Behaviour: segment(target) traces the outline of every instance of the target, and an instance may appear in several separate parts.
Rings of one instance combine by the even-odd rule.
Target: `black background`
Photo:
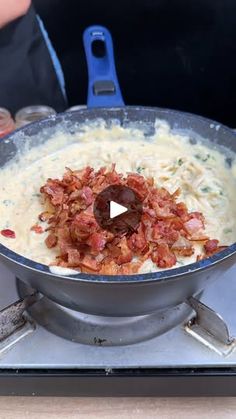
[[[207,116],[231,126],[236,126],[236,0],[138,0],[134,1],[122,0],[113,1],[103,0],[98,1],[86,0],[34,0],[35,7],[43,20],[61,62],[65,76],[69,105],[86,103],[87,81],[86,65],[82,43],[82,34],[87,25],[100,24],[107,26],[112,33],[115,51],[117,70],[121,88],[126,104],[147,105],[174,108]]]

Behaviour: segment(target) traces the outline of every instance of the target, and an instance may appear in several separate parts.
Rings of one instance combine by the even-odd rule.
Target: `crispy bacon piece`
[[[81,170],[77,170],[72,172],[72,175],[74,175],[80,180],[83,185],[87,185],[90,180],[94,177],[94,169],[88,166],[87,167]]]
[[[134,262],[126,263],[121,266],[120,265],[119,272],[117,273],[124,275],[128,275],[137,273],[141,267],[144,261],[142,259],[136,262]]]
[[[86,208],[93,203],[94,200],[93,195],[92,189],[89,187],[85,186],[80,190],[76,190],[70,194],[69,199],[69,201],[76,201],[77,205],[79,203],[78,209],[84,209]]]
[[[1,230],[1,235],[7,238],[16,238],[16,235],[14,231],[10,229],[5,229]]]
[[[37,234],[42,234],[44,231],[42,227],[37,224],[36,224],[32,226],[30,230],[35,232]]]
[[[150,241],[158,243],[164,242],[170,245],[172,245],[179,237],[179,232],[170,224],[172,223],[161,221],[157,221],[157,223],[153,225],[152,230],[152,237]]]
[[[119,270],[119,266],[113,261],[108,261],[110,262],[105,262],[103,263],[99,273],[105,275],[117,275]]]
[[[165,243],[159,245],[152,251],[151,256],[152,261],[159,267],[162,268],[170,268],[176,264],[177,260],[175,254],[170,250],[169,246]]]
[[[117,246],[118,247],[120,252],[119,253],[118,258],[117,256],[116,260],[119,266],[125,263],[131,262],[132,260],[133,255],[132,252],[128,246],[127,238],[126,237],[122,237],[120,240],[120,241]]]
[[[82,268],[84,268],[88,270],[89,271],[99,271],[100,267],[98,262],[97,262],[96,258],[92,257],[92,256],[88,254],[84,256],[80,263]]]
[[[59,253],[55,263],[60,266],[77,268],[84,272],[112,275],[123,274],[132,274],[138,271],[146,259],[150,258],[159,267],[163,269],[173,267],[176,263],[176,255],[187,257],[192,255],[194,251],[193,241],[201,240],[205,242],[205,257],[221,250],[216,240],[210,240],[204,233],[205,228],[203,215],[199,212],[189,212],[185,204],[177,201],[180,194],[179,188],[172,195],[164,188],[155,187],[153,178],[146,178],[136,173],[129,173],[126,177],[116,171],[114,163],[111,168],[102,167],[96,172],[89,166],[81,170],[72,170],[68,167],[62,179],[49,179],[40,190],[45,198],[46,211],[39,215],[39,220],[48,222],[48,236],[45,241],[48,248],[57,247]],[[93,205],[98,193],[110,185],[124,185],[133,189],[142,202],[143,210],[140,223],[136,231],[110,233],[102,229],[96,222],[93,212]],[[33,225],[32,230],[37,229]]]
[[[73,249],[73,248],[68,250],[68,267],[79,267],[81,262],[81,257],[80,253],[77,249]]]
[[[140,175],[132,173],[129,173],[126,180],[126,185],[135,191],[141,200],[145,200],[143,199],[148,195],[149,189],[148,190],[148,185],[144,177]]]
[[[202,214],[195,212],[190,214],[190,219],[184,223],[184,227],[189,236],[189,240],[202,241],[207,240],[208,238],[204,232],[204,228],[205,228]]]
[[[106,244],[106,239],[104,234],[96,232],[93,232],[89,237],[87,241],[87,244],[91,247],[91,251],[93,251],[97,253],[101,252],[104,248]]]
[[[62,203],[64,199],[64,191],[62,186],[61,186],[59,181],[51,179],[48,179],[47,184],[43,186],[40,190],[40,192],[45,194],[50,200],[52,205],[58,205]]]
[[[98,227],[97,223],[93,215],[89,215],[82,212],[81,212],[77,214],[76,214],[72,222],[71,223],[70,228],[71,236],[72,236],[74,240],[82,241],[83,240],[87,240],[91,235],[93,233],[97,231]]]
[[[44,222],[49,220],[51,218],[52,214],[50,212],[46,211],[42,212],[41,215],[40,213],[38,217],[40,221]]]
[[[204,245],[204,249],[205,253],[198,255],[197,256],[196,261],[200,261],[213,255],[227,248],[227,246],[218,246],[219,242],[218,240],[214,239],[210,240],[207,240]]]
[[[52,248],[56,246],[57,242],[57,238],[55,234],[54,233],[50,233],[46,239],[45,242],[48,248]]]
[[[204,245],[204,248],[207,256],[210,256],[223,250],[227,248],[227,246],[218,246],[219,242],[220,241],[216,240],[212,239],[213,240],[207,240]]]
[[[177,241],[172,245],[171,249],[176,253],[182,256],[190,256],[194,253],[194,249],[191,242],[184,237],[180,236]]]
[[[146,249],[148,244],[145,235],[145,231],[142,224],[138,227],[137,233],[133,233],[129,239],[128,240],[128,245],[131,250],[136,254],[142,254],[145,250]]]
[[[182,202],[180,202],[176,204],[176,208],[175,210],[176,214],[183,222],[188,220],[188,211],[186,205]]]
[[[202,221],[196,218],[191,218],[190,220],[184,223],[184,227],[186,230],[191,236],[197,233],[203,229],[203,225]]]
[[[204,248],[207,255],[212,254],[216,252],[218,248],[219,241],[215,239],[211,240],[209,240],[204,244]]]
[[[90,187],[84,186],[81,191],[81,199],[84,203],[86,207],[86,209],[89,205],[93,203],[93,193],[91,188]]]
[[[69,226],[65,225],[59,227],[54,230],[54,234],[56,235],[57,239],[57,244],[60,251],[60,256],[63,258],[67,256],[69,250],[74,247],[77,248],[73,242],[70,232]]]
[[[160,203],[154,202],[153,205],[153,209],[154,207],[155,214],[158,219],[171,219],[173,217],[173,213],[169,207],[170,206],[166,206],[168,205],[162,207],[161,208]],[[162,204],[163,206],[163,203]]]

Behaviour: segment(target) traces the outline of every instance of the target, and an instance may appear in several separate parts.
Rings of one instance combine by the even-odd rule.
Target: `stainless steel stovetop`
[[[145,378],[144,383],[147,378],[159,376],[156,388],[162,389],[158,394],[168,394],[165,382],[167,376],[183,377],[190,374],[191,378],[205,376],[205,384],[210,376],[228,376],[230,381],[236,374],[236,356],[235,343],[231,345],[231,349],[227,355],[220,353],[200,342],[185,331],[186,321],[160,336],[141,342],[120,346],[104,346],[97,340],[93,346],[67,340],[54,334],[37,324],[27,326],[23,338],[21,334],[0,344],[0,393],[27,394],[74,394],[75,391],[66,391],[64,382],[63,386],[64,390],[52,391],[46,384],[40,387],[38,382],[39,378],[62,376],[72,380],[79,376],[79,388],[90,377],[98,377],[100,373],[103,378],[117,377],[116,383],[120,382],[117,376],[122,377],[136,378],[144,373]],[[220,314],[228,326],[230,336],[236,336],[235,298],[236,294],[236,265],[218,282],[208,287],[201,298],[202,302]],[[4,267],[0,264],[0,310],[19,299],[14,276]],[[104,392],[94,390],[96,394],[116,394],[115,390],[111,392],[111,380],[107,380]],[[147,390],[148,386],[147,382],[144,387],[139,384],[142,394],[156,394],[154,389]],[[232,391],[228,381],[223,386],[227,395],[233,395]],[[178,385],[175,384],[175,390],[171,389],[170,394],[179,394]],[[85,390],[79,391],[75,394],[90,394],[88,386]],[[21,377],[16,387],[11,380],[14,374],[15,379]],[[132,393],[130,383],[127,388],[126,394]],[[205,393],[198,389],[198,395],[209,393],[205,388]],[[29,390],[25,376],[32,385]],[[9,390],[2,391],[4,383],[9,384],[5,387]],[[23,382],[26,382],[27,390],[23,390]],[[36,387],[31,383],[37,383]],[[133,394],[139,394],[138,390]],[[35,380],[31,381],[33,376]]]

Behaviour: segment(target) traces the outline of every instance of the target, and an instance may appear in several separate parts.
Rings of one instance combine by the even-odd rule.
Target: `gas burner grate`
[[[74,342],[88,345],[111,346],[119,346],[139,343],[159,336],[187,320],[191,317],[192,309],[186,304],[182,304],[176,307],[155,312],[147,315],[128,317],[115,317],[97,316],[75,311],[62,306],[51,300],[43,296],[36,303],[28,307],[28,312],[31,318],[38,324],[44,327],[49,331],[59,336]],[[33,290],[29,288],[21,281],[17,279],[17,286],[20,297],[24,299],[28,295],[32,294]]]
[[[185,331],[207,347],[213,350],[220,355],[227,355],[235,349],[236,341],[230,337],[227,325],[219,314],[192,296],[187,302],[173,308],[158,311],[145,316],[121,317],[112,317],[98,316],[74,311],[62,306],[33,290],[17,278],[17,289],[21,299],[4,309],[0,313],[0,353],[4,353],[24,337],[33,332],[38,325],[42,326],[50,332],[67,340],[85,345],[110,346],[119,346],[135,344],[158,337],[179,325],[184,324]]]

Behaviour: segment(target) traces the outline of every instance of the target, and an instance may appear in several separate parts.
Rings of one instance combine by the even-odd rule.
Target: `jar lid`
[[[0,119],[2,120],[7,118],[11,118],[11,115],[9,111],[8,110],[8,109],[1,107],[0,108]]]
[[[82,110],[80,109],[85,109],[88,107],[85,105],[77,105],[73,106],[67,109],[66,112],[73,111]]]
[[[20,127],[32,122],[45,118],[51,115],[55,115],[56,111],[52,108],[48,106],[44,105],[31,105],[33,106],[28,106],[21,109],[15,114],[15,119],[17,127]]]
[[[13,131],[15,129],[15,125],[10,113],[6,108],[1,108],[0,106],[0,138],[1,138]]]

